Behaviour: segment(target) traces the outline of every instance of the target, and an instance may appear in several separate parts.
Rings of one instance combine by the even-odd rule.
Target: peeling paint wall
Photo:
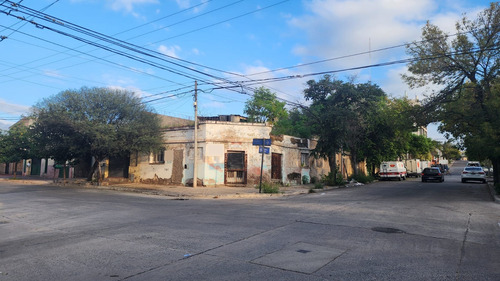
[[[303,176],[307,176],[309,180],[313,177],[320,179],[322,175],[327,175],[330,171],[328,161],[321,158],[317,159],[309,155],[316,145],[315,141],[283,135],[277,136],[270,136],[272,127],[261,124],[209,121],[205,121],[199,124],[198,133],[197,179],[203,186],[224,186],[226,173],[225,158],[228,152],[243,152],[246,156],[246,185],[255,185],[259,183],[261,171],[261,162],[263,167],[262,171],[263,182],[271,182],[272,153],[281,154],[281,178],[275,180],[285,184],[301,184]],[[194,174],[194,126],[168,129],[164,134],[166,148],[163,163],[149,164],[149,155],[144,154],[137,157],[137,165],[131,165],[129,172],[134,181],[169,185],[170,184],[189,184],[193,182]],[[263,161],[258,146],[254,146],[252,142],[254,138],[273,139],[269,154],[264,154]],[[344,166],[347,174],[352,174],[351,167],[348,156],[344,156]]]

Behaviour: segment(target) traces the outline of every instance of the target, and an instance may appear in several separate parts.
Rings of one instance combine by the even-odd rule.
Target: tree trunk
[[[494,184],[499,184],[500,182],[500,158],[492,158],[494,159],[490,159],[493,165],[493,174]]]
[[[328,157],[329,164],[330,168],[330,172],[334,175],[336,175],[337,171],[336,158],[336,153],[330,153],[330,155]]]
[[[352,151],[351,154],[351,159],[352,163],[351,163],[353,170],[353,175],[358,175],[358,168],[357,153],[354,151]]]
[[[63,185],[65,185],[66,181],[66,161],[63,166]]]
[[[18,162],[15,162],[14,165],[14,179],[18,178],[17,177],[17,172]]]
[[[98,161],[96,160],[92,166],[92,167],[88,175],[87,180],[88,181],[92,181],[93,177],[93,176],[95,172],[99,166],[100,161]]]

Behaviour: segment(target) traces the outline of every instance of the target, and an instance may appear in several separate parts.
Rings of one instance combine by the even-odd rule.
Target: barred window
[[[165,163],[164,154],[165,156],[165,151],[164,149],[160,149],[162,150],[155,151],[150,154],[150,164],[160,164]]]

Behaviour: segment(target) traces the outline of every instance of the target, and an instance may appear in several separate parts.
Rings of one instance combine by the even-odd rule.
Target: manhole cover
[[[405,231],[399,229],[386,227],[373,227],[371,230],[378,232],[387,233],[405,233]]]

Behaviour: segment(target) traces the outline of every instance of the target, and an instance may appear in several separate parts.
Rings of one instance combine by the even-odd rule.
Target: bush
[[[361,174],[357,174],[359,175],[355,175],[350,179],[353,179],[358,182],[361,183],[365,184],[374,181],[374,177],[370,176],[363,175]]]
[[[314,184],[314,189],[323,189],[323,184],[319,182],[318,182]]]
[[[325,176],[324,174],[322,177],[322,182],[327,185],[332,186],[340,185],[344,184],[344,181],[341,174],[336,171],[336,173],[331,173],[331,172],[327,175]]]
[[[302,178],[302,184],[308,184],[309,182],[309,176],[305,175],[303,175]]]
[[[262,182],[262,193],[279,193],[280,191],[280,187],[278,184],[266,182]],[[256,187],[258,190],[259,186],[259,185],[257,185]]]
[[[311,177],[311,181],[309,181],[313,184],[317,183],[318,182],[318,178],[316,176],[312,176],[314,177]]]

